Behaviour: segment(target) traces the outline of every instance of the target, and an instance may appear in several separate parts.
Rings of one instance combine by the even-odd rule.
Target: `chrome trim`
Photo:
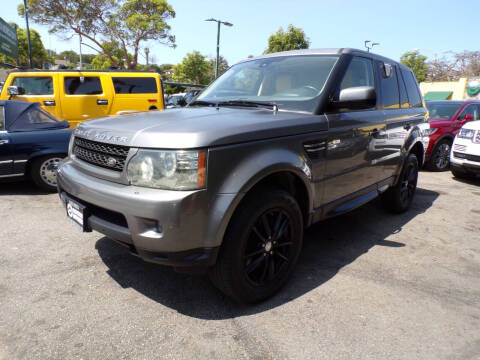
[[[23,173],[15,173],[17,174],[1,175],[0,174],[0,178],[6,178],[11,177],[22,176],[25,174]]]
[[[26,160],[14,160],[14,163],[24,163],[28,161],[28,159],[24,159]]]
[[[13,160],[7,160],[3,161],[0,161],[0,164],[4,164],[13,163]]]

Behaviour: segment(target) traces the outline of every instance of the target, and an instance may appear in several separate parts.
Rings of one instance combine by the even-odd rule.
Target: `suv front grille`
[[[73,149],[73,154],[80,159],[88,163],[105,168],[121,172],[124,168],[129,149],[129,147],[98,142],[75,137]]]

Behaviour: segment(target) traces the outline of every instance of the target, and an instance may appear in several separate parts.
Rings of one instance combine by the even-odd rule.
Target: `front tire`
[[[55,192],[57,190],[56,173],[58,166],[58,164],[64,159],[58,155],[49,155],[41,157],[34,160],[31,166],[30,171],[30,179],[34,182],[36,186],[45,191],[51,192]]]
[[[449,169],[450,163],[450,158],[451,142],[445,139],[439,142],[435,147],[433,151],[430,159],[427,164],[427,168],[432,171],[445,171]]]
[[[409,154],[406,160],[397,184],[393,187],[387,190],[382,196],[382,200],[386,208],[392,212],[397,213],[402,213],[408,210],[412,201],[416,190],[418,178],[418,161],[416,156],[412,154]]]
[[[216,265],[210,270],[209,275],[214,285],[227,295],[242,303],[255,303],[263,300],[273,295],[287,282],[295,267],[302,247],[303,237],[303,217],[297,202],[289,193],[282,190],[265,190],[253,193],[245,199],[233,216],[225,236]]]

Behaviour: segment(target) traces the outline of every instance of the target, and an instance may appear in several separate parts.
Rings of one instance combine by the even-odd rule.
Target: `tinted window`
[[[412,107],[421,107],[422,105],[422,100],[418,86],[418,85],[414,76],[412,72],[408,70],[402,69],[402,72],[405,83],[407,90],[409,101]]]
[[[373,67],[372,60],[366,58],[358,57],[354,57],[351,62],[345,74],[341,84],[341,89],[345,89],[351,87],[368,86],[375,87],[373,71]]]
[[[479,108],[477,105],[473,104],[471,104],[464,108],[464,109],[459,116],[459,119],[462,120],[465,118],[465,115],[471,115],[473,116],[473,120],[480,120]]]
[[[397,66],[395,67],[397,74],[398,81],[400,94],[400,105],[402,108],[406,108],[410,107],[410,106],[407,94],[406,86],[400,71]]]
[[[53,94],[53,84],[52,77],[16,77],[14,80],[12,85],[19,87],[22,87],[25,91],[25,95],[48,95]]]
[[[157,86],[155,78],[149,77],[140,77],[136,78],[128,77],[114,77],[112,78],[116,94],[136,94],[153,93],[157,93]]]
[[[80,77],[65,77],[64,81],[65,85],[65,90],[66,94],[71,95],[94,95],[103,93],[99,77]]]
[[[4,111],[4,107],[2,106],[0,106],[0,131],[4,131],[5,129],[5,122]]]
[[[382,97],[382,104],[384,109],[399,108],[399,92],[395,66],[385,63],[377,62],[377,70],[380,75],[380,86]],[[390,76],[387,77],[387,73],[390,68]]]

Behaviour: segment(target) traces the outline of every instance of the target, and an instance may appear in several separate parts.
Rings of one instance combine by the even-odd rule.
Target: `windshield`
[[[313,112],[317,105],[317,97],[321,92],[328,77],[338,58],[337,56],[330,56],[311,55],[307,56],[287,56],[261,59],[244,62],[232,67],[199,95],[194,103],[198,102],[200,104],[204,102],[215,104],[232,101],[247,101],[273,103],[277,105],[279,110],[285,110],[309,112]]]
[[[428,109],[430,118],[443,119],[451,119],[463,104],[464,103],[445,103],[425,102]]]

